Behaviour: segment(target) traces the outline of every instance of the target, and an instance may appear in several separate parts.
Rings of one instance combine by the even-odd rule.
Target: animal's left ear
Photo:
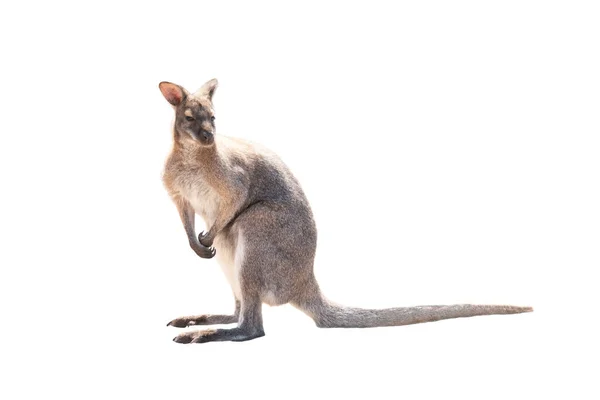
[[[216,78],[213,78],[204,84],[195,94],[195,96],[202,97],[206,97],[210,100],[212,101],[212,98],[215,91],[218,86],[218,82]]]

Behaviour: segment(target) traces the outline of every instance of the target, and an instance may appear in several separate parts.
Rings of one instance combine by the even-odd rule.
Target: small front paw
[[[216,249],[212,247],[208,247],[203,245],[199,243],[191,242],[190,245],[191,247],[194,251],[199,257],[209,259],[214,257],[216,253]]]
[[[213,244],[214,238],[211,237],[210,232],[209,233],[205,233],[203,230],[198,236],[198,239],[201,244],[206,247],[211,247]]]
[[[216,249],[212,247],[208,247],[202,246],[201,248],[196,251],[196,254],[202,258],[204,258],[208,259],[213,258],[216,254]]]

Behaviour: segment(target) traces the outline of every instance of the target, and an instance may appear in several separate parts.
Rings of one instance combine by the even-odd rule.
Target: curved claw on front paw
[[[211,247],[213,244],[213,239],[211,239],[208,237],[208,233],[206,233],[203,231],[198,235],[198,239],[201,244],[206,247]]]
[[[212,247],[207,247],[199,243],[193,242],[191,242],[190,245],[193,250],[199,257],[209,259],[214,257],[216,253],[216,249]]]
[[[212,247],[205,247],[201,253],[197,255],[199,255],[202,258],[208,259],[213,258],[216,254],[216,249]]]

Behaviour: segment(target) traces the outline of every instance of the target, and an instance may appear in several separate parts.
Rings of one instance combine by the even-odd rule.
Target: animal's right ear
[[[164,81],[159,84],[159,88],[161,92],[165,98],[171,105],[176,106],[180,104],[187,95],[187,91],[180,86],[169,82]]]

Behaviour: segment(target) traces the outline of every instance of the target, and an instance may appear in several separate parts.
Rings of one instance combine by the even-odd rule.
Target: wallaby
[[[216,257],[232,289],[235,299],[235,312],[231,315],[203,315],[180,317],[169,322],[168,326],[181,327],[204,325],[237,323],[237,327],[230,329],[202,330],[183,333],[173,339],[179,343],[222,341],[243,341],[264,336],[261,308],[263,303],[274,306],[290,303],[311,317],[319,328],[358,328],[406,325],[462,317],[530,312],[533,308],[501,305],[470,305],[426,306],[380,309],[366,309],[346,307],[331,302],[322,294],[313,272],[317,238],[317,231],[310,206],[298,182],[286,166],[275,154],[256,144],[215,134],[215,119],[212,99],[219,82],[213,78],[193,94],[171,82],[160,82],[159,87],[164,97],[174,108],[173,148],[166,162],[163,178],[165,187],[177,208],[192,250],[201,258]],[[203,218],[208,229],[197,236],[195,229],[195,214]]]

